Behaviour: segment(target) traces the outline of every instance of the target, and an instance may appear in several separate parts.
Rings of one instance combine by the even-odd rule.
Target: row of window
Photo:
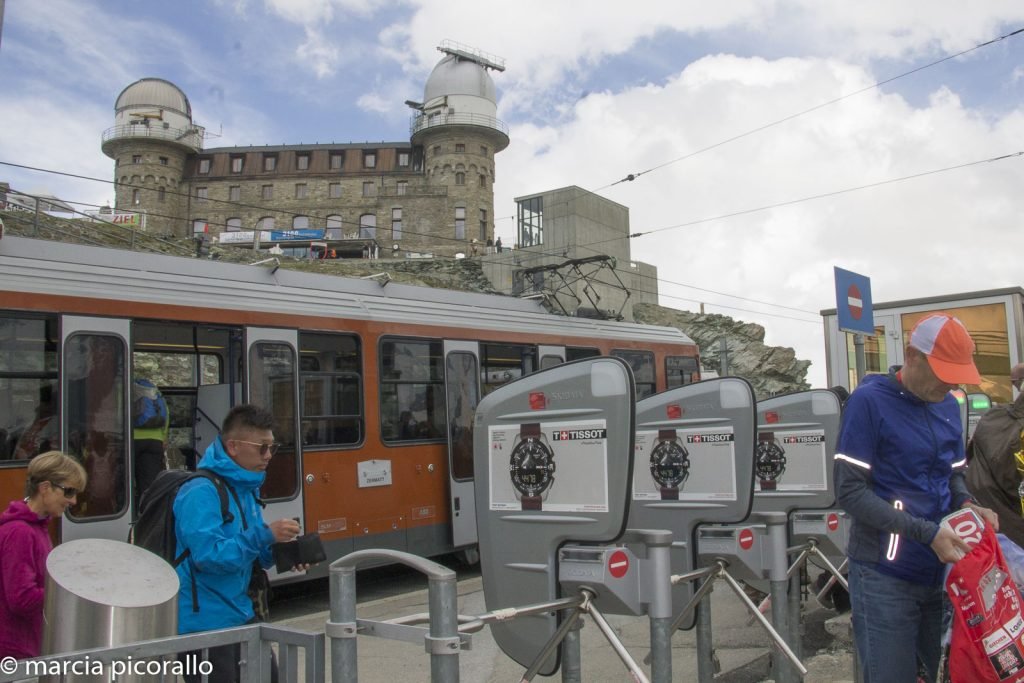
[[[454,153],[466,153],[466,145],[463,143],[456,143],[454,146]],[[481,156],[487,157],[489,153],[488,147],[484,145],[480,145],[479,152]],[[442,153],[442,145],[434,145],[432,150],[435,155],[438,155]]]
[[[279,155],[275,153],[263,153],[261,159],[262,172],[273,172],[279,169]],[[310,169],[312,153],[295,153],[294,158],[294,171],[305,171]],[[344,168],[345,152],[339,151],[329,153],[329,169],[333,171],[340,171]],[[362,168],[370,170],[377,168],[377,152],[373,150],[363,150],[362,155]],[[245,155],[230,155],[230,173],[235,174],[241,174],[245,169]],[[197,174],[206,175],[210,173],[212,165],[212,158],[204,157],[198,159]],[[397,155],[397,167],[402,168],[409,168],[412,154],[408,151],[400,151]]]

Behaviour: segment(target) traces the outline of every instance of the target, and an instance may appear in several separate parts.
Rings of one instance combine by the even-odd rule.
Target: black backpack
[[[234,516],[229,507],[228,491],[235,497],[238,510],[242,509],[235,493],[220,476],[208,469],[201,468],[193,472],[185,470],[165,470],[160,472],[141,498],[138,517],[129,534],[129,542],[146,549],[160,556],[176,568],[191,554],[187,547],[180,555],[176,555],[177,545],[173,504],[179,489],[187,482],[198,477],[209,479],[214,484],[219,496],[222,525],[234,522]],[[192,572],[192,590],[193,611],[198,612],[197,592],[194,573]],[[243,513],[243,529],[248,528]]]

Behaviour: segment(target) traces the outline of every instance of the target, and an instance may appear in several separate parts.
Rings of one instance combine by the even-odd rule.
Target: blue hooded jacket
[[[213,482],[204,478],[195,478],[181,487],[173,504],[178,556],[188,548],[191,554],[176,569],[181,585],[178,602],[178,633],[188,633],[243,625],[254,618],[253,604],[247,594],[254,560],[258,557],[263,567],[271,567],[273,534],[263,520],[261,509],[255,497],[265,478],[265,472],[246,471],[232,460],[219,437],[207,450],[197,466],[217,473],[238,496],[228,495],[229,508],[234,516],[233,522],[223,525],[219,495]],[[199,611],[193,611],[192,590],[192,576],[195,575]],[[248,529],[243,530],[243,516]]]
[[[889,375],[868,375],[845,403],[835,458],[834,475],[838,503],[853,519],[847,550],[850,560],[874,564],[876,570],[917,584],[940,585],[945,568],[930,546],[942,517],[971,499],[964,481],[966,461],[958,403],[949,393],[941,403],[927,403],[910,392],[897,380],[894,367]]]

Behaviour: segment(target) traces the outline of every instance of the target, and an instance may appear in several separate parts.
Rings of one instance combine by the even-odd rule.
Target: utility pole
[[[3,20],[4,12],[5,0],[0,0],[0,44],[2,44]]]

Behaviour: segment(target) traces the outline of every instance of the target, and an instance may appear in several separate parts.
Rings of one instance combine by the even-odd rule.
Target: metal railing
[[[418,132],[433,127],[447,125],[466,125],[483,127],[499,131],[508,138],[509,132],[508,126],[503,122],[493,117],[481,114],[462,112],[454,113],[435,113],[414,115],[410,125],[410,134],[413,135]]]
[[[104,148],[112,141],[127,138],[152,138],[177,143],[198,151],[203,148],[203,140],[205,133],[204,127],[196,125],[183,129],[157,124],[146,125],[142,124],[125,124],[111,127],[103,132],[101,141]]]

